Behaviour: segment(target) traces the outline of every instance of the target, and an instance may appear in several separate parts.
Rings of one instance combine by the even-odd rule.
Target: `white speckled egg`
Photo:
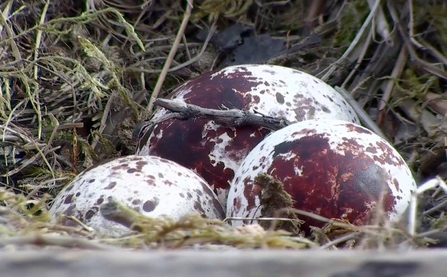
[[[327,118],[344,120],[350,122],[359,123],[359,119],[352,108],[336,90],[321,80],[304,72],[290,68],[272,65],[247,64],[227,67],[218,71],[205,73],[200,76],[188,81],[174,90],[168,98],[181,100],[187,103],[198,105],[205,108],[218,109],[236,109],[256,111],[266,116],[281,117],[293,122],[297,122],[312,119],[322,119]],[[239,166],[241,161],[255,145],[259,143],[271,131],[257,126],[226,127],[204,119],[179,120],[173,119],[159,124],[148,130],[140,140],[136,154],[141,155],[154,155],[172,160],[186,167],[194,170],[206,180],[218,195],[221,202],[225,204],[230,181],[234,178],[234,172]],[[154,121],[169,112],[159,108],[153,116]]]
[[[73,216],[85,224],[104,234],[111,236],[121,235],[130,230],[121,225],[103,218],[99,211],[100,205],[106,202],[109,196],[145,215],[153,217],[164,215],[177,219],[186,214],[193,213],[198,213],[208,218],[222,219],[225,215],[224,210],[216,195],[205,181],[193,171],[169,160],[153,156],[140,156],[130,155],[109,160],[94,166],[82,172],[71,181],[56,197],[48,213],[56,218],[59,213],[69,216]],[[71,226],[76,226],[75,222],[66,217],[62,217],[61,224]]]
[[[396,150],[387,142],[369,130],[357,124],[338,120],[321,119],[296,123],[274,132],[251,150],[238,169],[232,182],[227,201],[227,217],[255,218],[261,216],[260,198],[261,188],[254,180],[259,173],[267,173],[283,183],[285,191],[295,200],[294,208],[303,210],[329,218],[341,218],[349,220],[353,224],[360,225],[368,223],[374,209],[380,203],[390,220],[394,221],[399,219],[408,206],[412,192],[416,189],[416,183],[408,166]],[[307,222],[302,226],[303,231],[309,231],[308,226],[322,227],[324,223],[313,219],[300,217]],[[242,225],[242,221],[233,221],[233,225]]]

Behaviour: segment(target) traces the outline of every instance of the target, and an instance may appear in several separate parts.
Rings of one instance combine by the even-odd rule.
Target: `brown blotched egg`
[[[299,209],[329,218],[343,218],[356,225],[366,224],[371,218],[374,209],[379,202],[392,222],[400,218],[408,206],[412,192],[417,188],[411,171],[401,156],[389,143],[367,129],[354,123],[336,120],[322,119],[295,123],[273,133],[252,149],[236,172],[235,177],[231,184],[227,205],[227,217],[239,217],[252,219],[261,216],[260,196],[261,188],[254,180],[259,173],[265,173],[282,182],[285,190],[295,201],[294,208]],[[309,226],[323,227],[324,223],[313,219],[299,217],[307,222],[301,227],[307,232]],[[237,226],[245,222],[234,220],[231,225]],[[247,220],[255,224],[257,220]]]
[[[111,197],[145,215],[152,217],[164,215],[177,219],[186,214],[193,213],[199,213],[206,218],[223,219],[225,215],[223,207],[206,181],[194,172],[172,161],[153,156],[140,156],[130,155],[109,160],[88,169],[76,176],[56,197],[49,211],[55,220],[59,213],[69,216],[73,216],[88,226],[103,234],[114,236],[122,235],[129,230],[117,223],[105,219],[99,212],[99,207]],[[61,221],[62,225],[77,226],[77,223],[66,217],[62,217]]]
[[[242,109],[252,111],[257,111],[264,115],[274,117],[281,117],[293,122],[314,119],[333,118],[358,123],[359,119],[352,108],[335,89],[313,76],[301,71],[281,66],[249,64],[245,65],[231,66],[215,72],[209,72],[188,81],[172,92],[170,97],[206,108],[219,109]],[[186,167],[194,170],[206,180],[218,195],[219,199],[225,203],[230,181],[234,176],[234,172],[239,166],[241,161],[255,145],[272,131],[256,126],[228,127],[217,124],[213,121],[201,119],[177,120],[173,119],[162,122],[147,132],[140,140],[136,154],[141,155],[155,155],[177,162]],[[169,112],[164,109],[158,109],[153,117],[154,121]]]

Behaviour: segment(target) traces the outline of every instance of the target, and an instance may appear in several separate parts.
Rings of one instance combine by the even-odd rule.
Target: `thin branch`
[[[414,23],[413,6],[413,2],[412,0],[408,0],[409,10],[409,23],[408,21],[409,37],[410,41],[418,48],[422,50],[425,50],[425,47],[421,44],[415,39],[414,30]]]
[[[340,58],[333,64],[329,67],[328,66],[328,70],[325,75],[321,78],[323,81],[327,81],[331,75],[337,68],[340,63],[347,58],[357,45],[360,40],[360,39],[364,34],[365,33],[367,28],[370,24],[376,13],[379,7],[381,0],[376,0],[375,4],[374,5],[371,9],[370,13],[361,27],[357,33],[356,36],[348,48]]]
[[[283,118],[272,117],[263,115],[257,112],[251,112],[246,110],[232,109],[223,110],[203,108],[199,106],[191,104],[188,104],[180,100],[159,99],[154,102],[155,106],[163,107],[171,112],[162,116],[156,120],[152,120],[139,123],[134,130],[133,135],[133,139],[137,141],[141,138],[156,125],[171,119],[185,120],[195,118],[199,118],[212,120],[219,124],[226,126],[233,127],[248,125],[254,125],[266,128],[275,131],[285,127],[291,124],[291,122]]]
[[[95,242],[87,239],[79,238],[75,238],[70,236],[66,236],[46,234],[40,234],[36,233],[36,234],[27,235],[23,236],[9,237],[4,237],[0,239],[0,245],[6,246],[9,245],[13,245],[22,246],[26,245],[47,246],[56,246],[68,248],[75,248],[94,250],[108,250],[108,251],[121,249],[120,248],[104,245]]]
[[[161,73],[154,89],[151,95],[149,103],[147,107],[146,112],[150,114],[153,108],[154,103],[158,96],[166,76],[171,65],[175,55],[178,47],[182,38],[190,17],[193,6],[192,0],[188,0],[186,10],[181,25],[174,42],[169,54],[164,65]]]
[[[377,121],[379,125],[383,122],[385,115],[385,108],[391,96],[391,94],[394,88],[394,80],[398,78],[401,74],[406,64],[407,58],[407,52],[405,47],[402,47],[394,67],[391,74],[391,79],[390,79],[385,82],[385,86],[383,95],[381,101],[379,105],[378,112]]]
[[[157,99],[154,104],[167,109],[170,111],[178,114],[178,118],[182,119],[197,118],[205,118],[213,120],[217,123],[233,127],[247,125],[257,125],[272,130],[278,130],[292,123],[283,118],[276,118],[262,115],[256,112],[252,112],[245,110],[234,109],[222,110],[210,109],[204,108],[191,104],[187,104],[181,101],[175,100]]]

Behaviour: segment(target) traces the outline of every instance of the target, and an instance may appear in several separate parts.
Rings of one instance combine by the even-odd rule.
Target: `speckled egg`
[[[259,112],[264,115],[274,117],[282,117],[292,122],[314,119],[333,118],[358,123],[359,119],[352,108],[335,89],[313,76],[301,71],[281,66],[248,64],[228,67],[215,72],[209,72],[188,81],[173,91],[168,98],[180,100],[206,108],[219,109],[243,109]],[[239,166],[241,161],[253,147],[257,144],[271,131],[257,126],[245,126],[233,128],[219,125],[212,121],[201,119],[177,120],[173,119],[164,122],[147,131],[140,140],[136,154],[141,155],[154,155],[172,160],[186,167],[194,170],[204,178],[216,192],[222,203],[226,203],[226,198],[230,182],[234,176],[234,172]],[[158,109],[152,119],[157,119],[169,112],[164,109]]]
[[[254,180],[259,173],[265,173],[282,182],[285,190],[295,201],[294,208],[299,209],[329,218],[345,219],[354,224],[361,225],[368,223],[375,208],[379,208],[379,202],[391,221],[398,220],[408,206],[412,192],[416,189],[416,184],[411,172],[405,161],[391,145],[380,137],[364,127],[353,123],[337,120],[321,119],[295,123],[273,133],[252,149],[236,172],[230,188],[227,205],[227,217],[254,218],[261,216],[260,195],[262,189]],[[323,222],[299,216],[306,221],[302,228],[305,232],[309,231],[309,226],[323,227]],[[236,226],[246,222],[234,220],[231,225]],[[247,222],[256,222],[256,220],[248,220]]]
[[[221,219],[225,216],[223,207],[206,181],[194,172],[172,161],[154,156],[142,156],[130,155],[109,160],[85,170],[73,179],[56,197],[49,211],[55,220],[59,213],[69,216],[73,216],[85,224],[104,234],[111,236],[119,236],[130,230],[114,222],[107,220],[101,216],[99,209],[100,205],[107,202],[109,196],[145,215],[153,217],[164,215],[177,219],[186,214],[193,213],[200,213],[203,217]],[[69,226],[79,226],[67,217],[61,217],[61,224]]]

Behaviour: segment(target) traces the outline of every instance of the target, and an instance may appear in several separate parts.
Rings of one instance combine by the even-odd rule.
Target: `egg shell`
[[[231,184],[227,205],[227,217],[255,218],[261,216],[260,198],[261,188],[254,180],[257,175],[262,172],[270,175],[283,183],[285,191],[295,200],[294,208],[303,210],[329,218],[344,218],[357,225],[366,224],[371,218],[373,209],[382,195],[384,212],[386,211],[390,220],[395,221],[399,219],[409,205],[411,194],[417,187],[411,171],[399,153],[387,142],[369,130],[357,124],[336,120],[321,119],[295,123],[273,133],[254,148],[243,161]],[[308,232],[308,226],[322,227],[325,223],[312,219],[299,217],[307,222],[301,226],[303,231]],[[238,226],[245,222],[234,220],[231,225]],[[247,222],[257,223],[256,219]]]
[[[352,108],[337,91],[327,84],[317,78],[302,71],[280,66],[246,64],[248,65],[231,66],[215,72],[208,72],[188,81],[174,90],[168,98],[179,100],[206,108],[219,109],[245,109],[253,112],[257,111],[264,115],[274,117],[282,117],[292,122],[314,119],[333,118],[358,123],[359,119]],[[272,131],[256,126],[226,127],[204,119],[198,119],[180,120],[172,119],[163,122],[155,126],[142,137],[137,148],[136,155],[154,155],[172,160],[186,167],[194,170],[204,178],[216,192],[221,202],[225,204],[230,181],[234,178],[234,172],[239,166],[241,161],[255,145]],[[164,109],[158,109],[153,116],[154,121],[169,112]]]
[[[59,212],[68,216],[74,216],[82,222],[101,233],[111,236],[121,235],[130,230],[117,223],[108,220],[101,216],[99,209],[102,204],[107,202],[109,196],[145,215],[153,217],[164,215],[177,219],[188,213],[199,213],[206,218],[223,219],[225,214],[222,206],[217,197],[205,180],[194,172],[172,161],[153,156],[142,156],[130,155],[108,160],[92,167],[80,173],[57,195],[49,211],[55,220]],[[75,222],[62,216],[61,224],[71,226],[78,226]]]

